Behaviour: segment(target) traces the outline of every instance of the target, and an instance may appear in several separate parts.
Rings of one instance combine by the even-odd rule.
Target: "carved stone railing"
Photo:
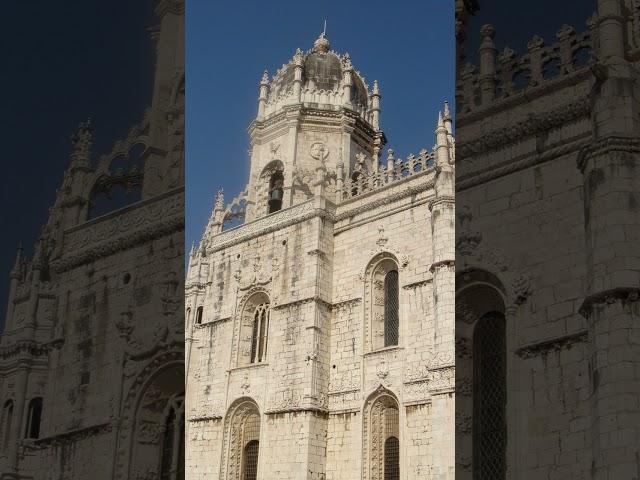
[[[591,61],[595,35],[594,18],[587,23],[588,30],[578,34],[570,25],[563,25],[556,34],[557,42],[546,47],[543,39],[536,35],[527,44],[528,53],[518,56],[511,48],[507,47],[497,55],[493,38],[496,30],[490,25],[484,25],[481,30],[482,41],[479,50],[479,66],[467,64],[460,69],[456,89],[456,101],[458,112],[463,115],[490,104],[557,81],[562,78],[570,77],[574,74],[587,72]]]
[[[376,171],[356,175],[351,179],[345,182],[341,192],[342,193],[341,202],[375,190],[390,184],[398,182],[427,171],[433,170],[435,166],[434,154],[423,149],[418,156],[411,154],[404,162],[401,158],[393,159],[393,151],[389,149],[389,155],[386,168],[382,166]]]

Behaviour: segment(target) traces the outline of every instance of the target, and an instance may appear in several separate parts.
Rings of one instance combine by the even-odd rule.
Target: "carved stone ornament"
[[[366,263],[360,271],[358,277],[360,281],[364,281],[366,277],[366,272],[372,260],[378,255],[385,254],[395,258],[397,260],[399,269],[404,270],[409,263],[409,257],[398,249],[388,244],[388,239],[384,233],[384,226],[380,225],[378,229],[379,233],[378,239],[376,241],[376,247],[370,250],[368,254]]]
[[[316,160],[323,161],[328,157],[329,151],[326,145],[322,142],[314,142],[310,148],[310,156]]]
[[[528,276],[513,269],[506,255],[498,249],[484,249],[482,245],[482,235],[472,228],[473,215],[469,207],[463,206],[458,216],[460,231],[457,235],[456,243],[457,251],[463,261],[460,270],[462,272],[475,269],[484,270],[491,273],[500,279],[507,291],[507,300],[513,305],[519,305],[526,301],[531,293],[531,281]],[[461,318],[465,319],[465,323],[473,323],[474,319],[464,311],[464,305],[459,311],[456,304],[457,315],[464,314]]]

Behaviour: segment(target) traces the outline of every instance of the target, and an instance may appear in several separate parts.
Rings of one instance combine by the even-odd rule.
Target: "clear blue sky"
[[[292,57],[296,48],[310,49],[327,19],[327,35],[335,51],[349,52],[355,68],[363,74],[370,85],[375,78],[380,82],[382,97],[381,125],[387,136],[388,146],[404,157],[433,145],[437,114],[445,98],[454,107],[454,53],[453,0],[355,1],[318,1],[312,2],[283,0],[268,2],[255,0],[231,1],[189,0],[186,15],[186,76],[187,80],[186,113],[186,194],[187,248],[200,238],[212,209],[215,192],[223,186],[227,202],[242,190],[247,181],[249,137],[245,131],[257,112],[258,83],[265,67],[272,74]]]

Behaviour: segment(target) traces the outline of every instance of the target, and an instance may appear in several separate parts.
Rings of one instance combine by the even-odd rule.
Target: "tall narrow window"
[[[391,270],[385,275],[384,282],[384,347],[398,345],[399,331],[399,308],[398,275],[397,270]]]
[[[496,480],[505,479],[506,475],[506,345],[505,322],[503,314],[496,312],[486,313],[478,322],[473,337],[473,411],[474,480]]]
[[[397,437],[392,436],[386,439],[384,447],[384,480],[399,480],[400,476],[399,459],[399,441]]]
[[[196,313],[195,324],[199,324],[198,325],[202,323],[203,311],[203,307],[201,306],[199,306],[196,311]]]
[[[188,326],[191,320],[191,308],[187,308],[186,313],[186,323]]]
[[[13,409],[13,402],[9,399],[4,405],[2,415],[2,447],[4,451],[8,448],[10,441],[12,423]]]
[[[399,266],[395,257],[389,253],[383,252],[372,259],[367,267],[365,275],[365,332],[365,350],[373,351],[387,347],[399,345],[400,336],[399,285]]]
[[[31,400],[29,404],[25,434],[25,438],[37,439],[40,435],[40,428],[42,412],[42,397],[36,397]]]
[[[266,357],[267,349],[269,319],[269,305],[265,303],[257,306],[257,307],[254,313],[254,319],[252,332],[251,355],[251,363],[256,363],[265,361]]]
[[[283,196],[283,192],[284,178],[282,172],[276,171],[271,177],[269,184],[269,190],[268,213],[273,213],[277,211],[281,210],[282,206]]]

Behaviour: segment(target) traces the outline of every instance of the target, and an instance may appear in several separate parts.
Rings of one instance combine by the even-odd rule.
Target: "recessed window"
[[[42,397],[36,397],[31,400],[29,404],[25,436],[26,438],[35,439],[39,438],[40,434],[40,429],[42,413]]]
[[[199,325],[202,323],[203,311],[203,306],[199,306],[196,311],[196,313],[195,324]]]

